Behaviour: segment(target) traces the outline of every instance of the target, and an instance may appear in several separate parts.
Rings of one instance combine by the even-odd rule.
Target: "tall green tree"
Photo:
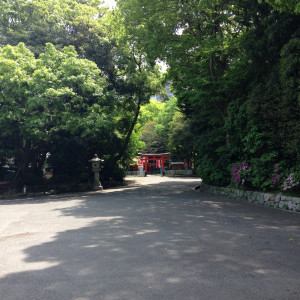
[[[115,127],[110,129],[114,138],[110,140],[116,146],[111,149],[114,155],[109,155],[108,169],[114,169],[118,160],[127,160],[138,150],[133,148],[138,142],[138,133],[134,131],[141,104],[149,101],[150,95],[155,93],[159,84],[156,78],[159,74],[153,65],[146,64],[143,55],[134,46],[134,40],[125,34],[121,20],[118,14],[114,14],[102,6],[102,1],[98,0],[89,1],[61,0],[34,0],[30,1],[20,0],[11,1],[0,2],[0,42],[3,46],[7,44],[16,45],[20,42],[24,42],[37,58],[46,48],[46,43],[51,42],[57,50],[70,45],[74,46],[80,58],[89,59],[96,63],[107,83],[104,88],[107,101],[105,105],[115,113],[110,114],[115,121]],[[95,112],[93,121],[97,121]],[[106,116],[100,116],[99,121]],[[102,136],[106,135],[105,129]]]
[[[178,99],[179,108],[191,119],[191,130],[195,138],[195,143],[200,145],[203,139],[200,135],[206,136],[208,130],[213,130],[214,141],[211,146],[216,148],[204,153],[209,156],[213,165],[216,160],[221,162],[224,158],[218,148],[222,149],[231,142],[225,127],[228,105],[234,98],[239,96],[242,90],[237,88],[236,78],[243,78],[243,70],[237,68],[243,58],[243,53],[239,50],[240,37],[250,23],[251,19],[245,19],[244,23],[239,22],[240,14],[247,14],[239,7],[232,5],[231,1],[156,1],[150,3],[146,1],[120,0],[118,3],[130,30],[137,35],[140,47],[146,51],[150,60],[160,59],[166,61],[169,66],[169,77],[172,81],[172,87]],[[212,172],[216,169],[211,164],[208,168]],[[226,168],[226,163],[224,163],[223,172]],[[203,161],[201,156],[199,163]]]
[[[119,12],[114,12],[107,16],[110,30],[108,36],[115,46],[114,51],[116,51],[114,57],[114,61],[116,80],[114,84],[115,90],[125,96],[123,111],[125,117],[121,124],[124,129],[125,138],[119,152],[115,155],[115,160],[122,159],[120,158],[126,159],[126,150],[129,144],[132,134],[135,133],[135,126],[136,126],[142,105],[149,103],[151,96],[160,91],[161,87],[160,72],[158,67],[154,64],[149,63],[146,58],[144,53],[136,46],[136,37],[128,32],[124,24],[124,20]]]
[[[102,155],[108,155],[117,150],[110,143],[112,139],[118,139],[117,126],[115,116],[115,109],[110,102],[110,95],[105,95],[104,91],[107,83],[101,72],[94,63],[85,59],[80,59],[72,46],[66,47],[61,51],[56,50],[52,44],[47,44],[45,52],[37,59],[21,42],[19,45],[0,48],[0,85],[1,89],[0,98],[1,149],[0,154],[2,161],[13,157],[16,168],[16,175],[12,185],[19,186],[32,175],[40,176],[47,152],[55,156],[58,138],[63,141],[69,136],[74,142],[76,138],[80,144],[88,143],[85,155],[78,153],[78,155],[91,157],[93,148],[99,147]],[[82,167],[81,162],[76,165],[73,160],[72,165],[65,169],[65,173],[73,173],[72,179],[78,177],[77,166]],[[74,149],[66,153],[58,151],[63,157],[60,162],[66,161]],[[55,171],[59,173],[59,166]]]
[[[118,0],[118,2],[129,29],[137,38],[141,49],[147,52],[150,61],[157,59],[165,60],[169,66],[169,76],[181,110],[191,119],[190,127],[194,137],[194,146],[198,157],[197,166],[200,176],[207,182],[224,185],[230,183],[230,166],[235,162],[248,159],[253,167],[253,185],[260,188],[269,185],[273,167],[276,162],[281,161],[287,169],[298,165],[298,111],[299,107],[298,98],[299,85],[298,58],[299,18],[297,14],[299,6],[297,1],[272,1],[260,2],[247,0],[239,1],[156,1]]]

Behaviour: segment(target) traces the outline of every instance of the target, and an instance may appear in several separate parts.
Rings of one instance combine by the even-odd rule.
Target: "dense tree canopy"
[[[108,154],[114,149],[106,145],[113,139],[118,140],[117,133],[118,127],[116,123],[116,108],[111,102],[110,95],[104,95],[104,89],[108,85],[95,63],[85,59],[80,59],[73,46],[65,47],[62,51],[56,50],[52,44],[47,44],[45,51],[37,60],[32,53],[21,42],[18,46],[5,46],[0,51],[0,81],[1,91],[0,95],[1,153],[1,159],[14,158],[17,174],[22,173],[22,177],[29,172],[38,175],[42,171],[42,167],[48,152],[54,155],[58,140],[63,144],[67,137],[74,145],[76,136],[77,143],[87,143],[86,148],[90,150],[85,153],[91,155],[91,147],[98,145],[101,155]],[[66,173],[78,175],[76,171],[76,165],[67,167],[62,162],[75,153],[70,149],[59,161],[56,167],[56,172],[62,171]],[[76,155],[82,156],[83,152]],[[59,170],[64,166],[65,170]]]
[[[94,152],[105,158],[106,164],[103,174],[108,178],[113,176],[117,165],[130,159],[136,154],[140,145],[138,132],[134,130],[141,106],[149,101],[151,95],[155,94],[160,87],[159,72],[155,65],[148,64],[141,53],[134,46],[134,41],[124,34],[119,17],[101,6],[102,1],[49,0],[45,1],[16,0],[0,2],[0,43],[3,47],[1,67],[3,71],[2,81],[0,85],[3,90],[1,102],[3,120],[6,131],[1,132],[1,171],[9,158],[14,160],[17,169],[15,181],[17,186],[23,183],[25,177],[28,182],[30,176],[23,176],[22,173],[34,173],[34,181],[41,178],[42,167],[47,153],[51,153],[48,163],[54,167],[56,181],[70,181],[86,179],[87,162]],[[9,51],[24,54],[10,58],[5,56]],[[28,65],[24,65],[19,61],[26,61],[25,54],[29,56]],[[14,102],[21,106],[13,109]],[[34,149],[35,155],[27,154]],[[117,172],[116,177],[120,178],[121,173]],[[68,52],[71,57],[65,57]],[[17,88],[12,91],[14,84]]]
[[[221,185],[231,184],[232,171],[236,165],[241,166],[240,162],[246,161],[251,171],[247,179],[249,184],[257,188],[280,188],[284,181],[278,183],[273,181],[274,166],[280,166],[282,179],[288,173],[299,174],[300,165],[299,130],[299,70],[299,55],[300,21],[298,1],[253,1],[249,0],[237,1],[156,1],[118,0],[126,24],[128,33],[136,36],[139,47],[147,52],[150,61],[157,59],[164,60],[169,66],[168,74],[181,111],[189,118],[198,173],[206,182]]]

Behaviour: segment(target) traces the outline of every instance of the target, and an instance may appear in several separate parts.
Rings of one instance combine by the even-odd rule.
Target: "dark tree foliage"
[[[300,132],[299,77],[300,18],[298,1],[266,1],[238,0],[212,1],[153,1],[119,0],[119,5],[128,26],[128,30],[139,38],[140,47],[144,49],[151,58],[165,60],[169,67],[168,75],[181,110],[191,121],[190,127],[193,138],[193,144],[198,172],[205,182],[218,185],[227,185],[235,182],[232,173],[234,167],[242,168],[242,162],[247,162],[247,170],[242,170],[246,175],[242,183],[262,189],[273,188],[281,189],[287,176],[292,173],[294,177],[299,177],[300,164],[299,155]],[[274,168],[280,168],[280,174],[274,179]]]
[[[79,60],[74,61],[74,68],[69,64],[69,70],[54,69],[55,58],[50,56],[48,60],[49,64],[45,69],[53,69],[53,77],[41,77],[41,93],[50,93],[52,85],[54,90],[61,88],[66,90],[60,95],[50,95],[68,102],[71,97],[68,93],[80,94],[82,107],[78,105],[68,107],[74,115],[68,120],[68,126],[63,122],[54,130],[49,123],[47,128],[36,126],[40,130],[47,130],[52,133],[40,139],[39,144],[33,142],[23,133],[19,134],[18,128],[23,126],[23,120],[29,112],[27,102],[33,92],[38,99],[38,76],[33,90],[31,86],[25,88],[26,80],[35,74],[22,69],[28,76],[21,85],[20,89],[25,96],[20,111],[16,111],[15,116],[8,126],[17,128],[12,135],[2,130],[0,142],[0,175],[9,158],[14,160],[16,168],[24,171],[17,172],[14,186],[20,186],[27,182],[40,182],[42,178],[42,167],[45,162],[46,153],[51,153],[47,163],[53,165],[55,181],[86,181],[86,171],[87,159],[92,159],[94,152],[105,159],[105,169],[103,173],[108,178],[116,176],[119,180],[123,172],[117,170],[119,165],[131,159],[137,152],[138,137],[134,129],[139,113],[141,105],[148,102],[151,95],[156,93],[160,83],[157,79],[158,73],[154,65],[148,64],[139,50],[134,48],[134,40],[123,33],[121,21],[118,15],[104,8],[100,0],[9,0],[0,2],[0,49],[7,45],[18,46],[21,41],[37,60],[47,49],[47,43],[51,43],[57,51],[71,45],[75,48]],[[95,74],[101,73],[102,82],[97,82],[91,73],[91,81],[83,82],[84,76],[74,69],[80,69],[80,59],[92,61],[99,67]],[[6,89],[0,104],[10,112],[12,103],[22,96],[11,93]],[[54,117],[62,115],[66,105],[62,104],[53,111]],[[40,123],[38,111],[32,123]],[[23,154],[28,152],[30,148],[31,158],[27,155],[26,162]],[[0,83],[0,90],[6,83],[6,79]],[[62,81],[58,73],[63,74],[66,79]],[[100,96],[95,86],[102,89]],[[80,84],[88,87],[80,90]],[[29,172],[33,172],[34,176],[29,176]],[[46,70],[40,69],[41,74]]]

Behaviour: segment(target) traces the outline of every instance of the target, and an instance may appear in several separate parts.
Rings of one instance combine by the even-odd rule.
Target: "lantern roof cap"
[[[93,159],[89,160],[89,162],[103,162],[104,160],[103,159],[99,159],[97,154],[94,154],[94,155]]]

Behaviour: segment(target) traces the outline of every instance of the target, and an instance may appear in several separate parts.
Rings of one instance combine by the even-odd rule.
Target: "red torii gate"
[[[147,176],[147,171],[148,161],[153,160],[157,161],[157,160],[161,161],[161,165],[163,170],[163,177],[165,174],[165,167],[164,162],[170,159],[169,158],[170,153],[151,154],[145,154],[139,153],[139,154],[141,161],[144,161],[145,165],[145,176]]]

